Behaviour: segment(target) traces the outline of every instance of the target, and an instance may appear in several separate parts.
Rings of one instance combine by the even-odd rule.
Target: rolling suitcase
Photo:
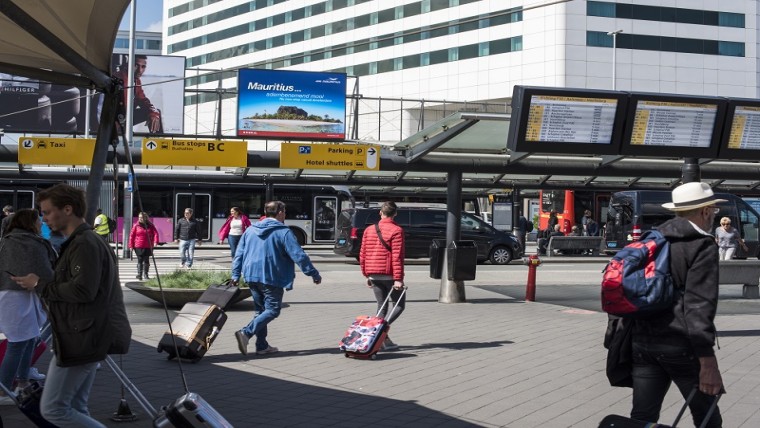
[[[239,296],[242,291],[238,286],[230,285],[230,279],[221,284],[213,284],[208,287],[197,301],[196,303],[214,304],[215,305],[226,311],[231,302],[232,302]]]
[[[157,347],[158,352],[167,352],[170,360],[178,357],[198,362],[206,353],[226,322],[227,316],[221,308],[213,304],[195,303],[186,303],[171,324],[171,329],[164,334]]]
[[[188,392],[170,404],[162,409],[158,416],[153,422],[154,428],[180,427],[201,427],[232,428],[231,424],[199,395],[195,393]]]
[[[40,412],[40,402],[43,388],[40,383],[36,381],[32,381],[27,387],[23,388],[18,396],[13,393],[0,382],[0,387],[16,404],[19,409],[29,420],[33,422],[35,426],[42,428],[57,428],[57,426],[49,422],[43,418]]]
[[[345,333],[339,344],[339,349],[344,352],[345,357],[349,358],[370,359],[376,359],[377,353],[381,349],[390,329],[388,322],[383,318],[379,316],[383,309],[390,301],[391,293],[389,293],[376,316],[358,316]],[[406,291],[406,287],[404,287],[398,300],[402,298]],[[389,315],[393,313],[396,309],[398,302],[396,302]]]
[[[637,420],[618,415],[608,415],[599,423],[599,428],[676,428],[676,427],[691,401],[696,394],[698,388],[696,386],[690,393],[672,425],[667,425],[642,421]],[[699,428],[705,428],[717,406],[720,395],[716,395],[704,419]]]

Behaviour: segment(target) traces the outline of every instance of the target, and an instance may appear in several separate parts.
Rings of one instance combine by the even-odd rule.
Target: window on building
[[[612,37],[606,34],[606,32],[591,31],[587,31],[587,46],[600,47],[612,47],[613,45]]]
[[[467,59],[476,58],[479,56],[479,44],[472,44],[465,46],[459,46],[457,54],[457,60],[463,60]]]
[[[161,48],[161,40],[146,40],[146,49],[155,50],[160,50]]]
[[[723,12],[718,12],[718,26],[741,28],[745,28],[745,16],[742,14]]]
[[[395,18],[395,9],[385,9],[387,10],[382,10],[377,13],[377,24],[381,23],[393,21]]]
[[[732,42],[722,41],[718,43],[718,54],[724,56],[745,57],[745,44],[740,42]]]
[[[431,12],[448,8],[449,6],[449,0],[430,0],[430,10]]]
[[[416,3],[411,3],[403,6],[403,16],[405,17],[409,17],[421,14],[421,2],[414,2]]]
[[[377,63],[376,73],[382,73],[387,72],[394,71],[394,59],[386,59],[388,60],[377,61],[376,65]]]
[[[448,49],[433,51],[429,53],[429,64],[432,65],[437,64],[444,63],[448,62],[449,55],[448,54]]]
[[[420,67],[421,63],[420,59],[421,61],[420,55],[411,55],[403,57],[402,59],[402,63],[403,69],[408,69]]]

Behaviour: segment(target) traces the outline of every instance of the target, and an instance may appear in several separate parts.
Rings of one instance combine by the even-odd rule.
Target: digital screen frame
[[[718,154],[719,143],[728,102],[725,98],[655,93],[634,93],[630,95],[621,150],[622,155],[676,158],[715,158]],[[708,142],[704,147],[690,146],[686,139],[696,142],[700,137]],[[692,130],[690,135],[686,135],[687,128],[674,137],[674,132],[685,126],[689,126]],[[660,142],[671,137],[681,140],[669,145]],[[708,119],[714,115],[711,120],[702,120],[706,115]],[[712,130],[706,130],[711,124]]]
[[[530,153],[609,155],[619,154],[628,94],[623,92],[586,89],[535,87],[516,85],[513,89],[511,122],[507,140],[507,148],[513,152]],[[604,140],[597,142],[593,139]]]
[[[754,99],[729,98],[723,132],[719,148],[719,158],[724,159],[751,160],[760,160],[760,100]]]
[[[239,69],[238,74],[238,87],[237,136],[249,139],[268,139],[322,141],[344,141],[346,134],[346,85],[347,75],[343,73],[256,69]]]

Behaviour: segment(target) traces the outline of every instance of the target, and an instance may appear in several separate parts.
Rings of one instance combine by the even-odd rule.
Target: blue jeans
[[[266,339],[267,335],[267,324],[279,316],[284,293],[284,288],[271,286],[259,283],[251,283],[249,286],[251,290],[254,303],[255,314],[251,322],[241,330],[248,337],[256,336],[256,351],[267,349],[269,345]]]
[[[243,235],[228,235],[227,240],[228,238],[228,243],[231,251],[231,255],[233,259],[234,259],[238,244],[242,236]]]
[[[631,414],[631,418],[649,422],[658,422],[663,401],[672,380],[686,399],[695,386],[699,385],[700,362],[688,346],[673,344],[661,344],[641,343],[633,341],[633,408]],[[700,426],[714,398],[698,391],[689,405],[695,426]],[[719,409],[715,409],[706,427],[719,428],[723,425]]]
[[[0,382],[8,388],[12,390],[12,385],[15,378],[26,380],[28,379],[28,372],[31,365],[31,361],[37,338],[33,338],[25,341],[15,342],[8,342],[5,356],[0,365]]]
[[[96,375],[97,362],[69,367],[59,367],[55,355],[50,363],[40,404],[42,416],[51,423],[61,428],[75,428],[80,427],[105,428],[105,425],[89,417],[88,404],[89,394]]]
[[[189,267],[191,267],[193,263],[193,258],[196,241],[197,240],[193,239],[188,240],[179,240],[179,249],[181,260],[182,265]]]

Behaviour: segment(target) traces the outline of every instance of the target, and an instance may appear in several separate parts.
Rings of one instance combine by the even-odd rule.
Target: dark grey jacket
[[[183,217],[177,223],[175,227],[174,237],[175,239],[184,240],[200,239],[201,237],[200,223],[194,218],[191,218],[190,221]]]
[[[53,269],[56,259],[56,254],[49,242],[37,234],[19,229],[13,229],[0,240],[0,290],[12,290],[23,291],[24,289],[10,279],[10,275],[4,272],[8,271],[18,276],[24,276],[30,273],[34,273],[40,277],[41,281],[50,281],[53,277]]]
[[[699,233],[688,220],[681,218],[674,218],[662,224],[658,229],[671,242],[670,257],[670,269],[676,291],[676,302],[671,310],[648,320],[636,320],[634,328],[634,342],[674,344],[690,347],[697,357],[714,355],[715,328],[714,321],[717,309],[718,297],[718,248],[712,236]]]
[[[115,256],[110,248],[92,229],[90,225],[82,223],[62,245],[62,251],[55,268],[55,278],[51,281],[38,283],[37,290],[47,307],[54,334],[56,358],[59,366],[66,367],[101,361],[109,354],[122,354],[128,352],[131,336],[131,329],[126,315]]]

